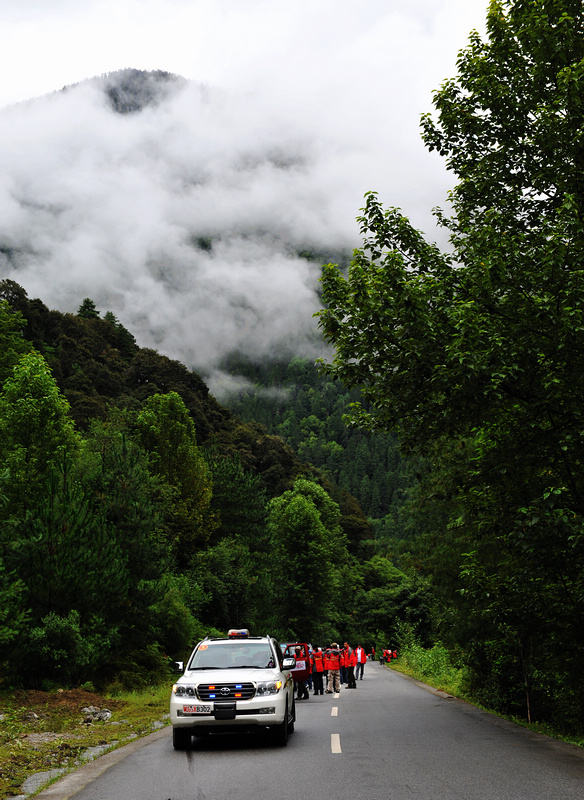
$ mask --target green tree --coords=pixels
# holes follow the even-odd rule
[[[579,0],[494,0],[488,9],[486,42],[473,32],[469,45],[459,56],[457,77],[444,83],[433,99],[438,116],[425,115],[422,122],[425,145],[441,154],[458,180],[450,195],[451,216],[437,211],[438,221],[449,232],[450,248],[446,253],[426,241],[397,209],[383,210],[375,194],[369,194],[360,221],[365,244],[355,254],[346,279],[334,264],[324,268],[321,325],[326,339],[336,346],[336,357],[325,370],[351,387],[361,387],[365,402],[351,411],[352,421],[372,428],[397,430],[405,453],[425,455],[441,476],[443,500],[449,504],[449,530],[464,530],[468,558],[453,550],[468,587],[470,608],[480,614],[492,608],[491,592],[504,575],[506,614],[487,633],[507,643],[538,637],[540,662],[543,654],[562,654],[548,674],[577,710],[573,717],[584,726],[583,639],[584,475],[584,198],[582,132],[584,124],[584,10]],[[537,597],[528,623],[519,612],[526,596]],[[535,670],[524,665],[516,683]],[[530,648],[521,647],[524,660],[530,658]]]
[[[13,677],[26,670],[30,681],[39,686],[43,679],[56,676],[43,673],[43,662],[30,661],[29,645],[39,637],[38,629],[49,616],[55,619],[55,648],[61,635],[61,620],[71,634],[74,627],[86,643],[85,656],[77,663],[73,659],[77,657],[72,650],[62,677],[64,681],[74,673],[87,679],[95,677],[98,670],[108,663],[121,642],[122,612],[128,593],[128,565],[118,544],[115,527],[108,525],[104,506],[90,488],[79,483],[71,459],[64,453],[61,464],[53,467],[43,482],[37,484],[37,493],[28,496],[26,506],[19,506],[0,524],[2,557],[9,573],[18,578],[13,584],[13,588],[20,583],[26,591],[27,625],[21,627],[19,634],[3,653],[7,663],[7,673]],[[65,621],[70,611],[75,613],[75,626]],[[43,646],[51,647],[51,635],[48,631]],[[66,640],[80,642],[76,633],[71,639],[67,633]]]
[[[131,357],[137,350],[136,340],[132,334],[123,326],[112,312],[108,311],[104,316],[104,320],[114,327],[116,336],[116,344],[121,353],[125,357]]]
[[[0,299],[0,386],[11,373],[14,366],[22,355],[31,350],[31,344],[24,339],[22,332],[26,322],[20,312],[13,311],[6,300]]]
[[[270,603],[265,600],[273,594],[273,582],[270,567],[271,550],[267,530],[267,498],[260,479],[245,470],[238,455],[229,457],[213,446],[203,452],[212,471],[213,493],[210,509],[218,524],[209,541],[209,546],[194,559],[189,574],[204,595],[200,613],[207,623],[221,630],[236,626],[244,626],[254,630],[268,629],[272,622]]]
[[[20,633],[28,617],[28,612],[25,604],[26,592],[26,586],[15,570],[8,572],[6,564],[7,546],[0,546],[0,664],[3,668],[4,673],[8,672],[3,655],[6,651],[6,647],[12,643]],[[10,478],[7,469],[0,477],[0,486]],[[0,508],[6,507],[7,498],[0,493]]]
[[[80,440],[68,415],[69,406],[61,394],[46,362],[40,354],[32,352],[22,356],[15,366],[11,377],[5,381],[0,397],[0,462],[10,470],[10,481],[7,485],[7,494],[11,502],[8,507],[10,512],[15,504],[24,508],[41,488],[45,480],[60,463],[64,454],[74,454],[78,449]]]
[[[77,312],[77,316],[86,319],[95,319],[99,318],[99,313],[93,300],[89,298],[85,298],[79,308]]]
[[[340,585],[339,567],[348,559],[345,538],[340,527],[340,511],[338,506],[319,485],[313,482],[300,478],[295,481],[293,489],[269,502],[269,528],[272,540],[272,565],[278,577],[275,594],[279,607],[285,609],[285,615],[280,621],[284,635],[309,638],[320,632],[319,626],[325,627],[334,614],[334,606],[339,597]]]
[[[270,596],[265,590],[264,582],[256,570],[257,564],[253,559],[248,545],[239,538],[223,538],[197,555],[191,573],[196,584],[202,592],[201,617],[206,623],[220,630],[226,631],[230,628],[243,626],[257,631],[265,618],[271,621],[269,609],[258,608],[266,603],[266,598]]]
[[[245,469],[238,454],[228,455],[222,454],[218,448],[212,446],[202,452],[210,467],[213,487],[211,509],[217,519],[218,527],[213,533],[212,540],[214,542],[221,538],[239,538],[245,542],[253,549],[266,551],[267,497],[260,479]]]
[[[147,472],[147,457],[124,435],[122,421],[116,418],[110,423],[94,423],[75,461],[64,455],[60,464],[53,468],[35,496],[2,521],[2,558],[0,562],[0,593],[4,594],[4,572],[11,580],[12,629],[19,628],[0,651],[8,675],[16,676],[26,668],[28,680],[39,686],[43,680],[102,680],[131,673],[133,681],[146,680],[148,672],[165,672],[164,652],[180,657],[192,643],[195,621],[186,601],[191,587],[170,574],[170,548],[162,524],[165,495],[160,493],[160,481]],[[16,625],[22,606],[20,594],[26,599],[26,625]]]
[[[167,509],[170,524],[175,530],[175,542],[180,550],[182,560],[187,563],[199,544],[206,541],[217,523],[210,509],[212,493],[212,480],[210,470],[196,443],[194,424],[180,396],[175,391],[167,394],[156,394],[147,399],[137,417],[137,432],[140,443],[149,455],[152,472],[163,478],[177,493],[171,505]]]
[[[134,652],[134,658],[139,662],[141,649],[147,645],[160,646],[166,652],[176,656],[191,644],[193,623],[189,600],[192,595],[186,581],[171,574],[172,568],[176,566],[171,540],[165,527],[165,510],[178,497],[156,477],[149,473],[146,455],[128,435],[126,415],[113,414],[108,422],[94,422],[85,443],[82,462],[79,468],[80,478],[99,501],[99,507],[105,514],[109,528],[114,531],[120,552],[119,562],[127,564],[127,595],[117,616],[126,652],[118,655],[122,660]]]

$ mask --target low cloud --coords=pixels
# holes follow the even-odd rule
[[[311,88],[310,72],[300,57],[295,71],[274,56],[274,80],[263,80],[251,61],[241,79],[226,89],[144,72],[116,73],[4,109],[0,116],[0,276],[18,281],[31,297],[40,297],[50,308],[75,312],[85,297],[93,299],[102,314],[109,310],[134,333],[140,345],[155,348],[207,376],[217,392],[226,384],[220,366],[234,350],[261,361],[285,352],[316,357],[322,350],[313,315],[319,308],[318,284],[321,262],[348,256],[360,244],[356,219],[365,191],[377,189],[384,204],[401,206],[417,226],[434,235],[431,207],[444,200],[448,183],[442,165],[422,148],[418,128],[419,114],[430,107],[421,103],[421,78],[411,75],[409,91],[402,86],[407,73],[389,75],[386,95],[373,99],[380,85],[374,53],[380,53],[378,36],[392,37],[397,64],[409,54],[399,42],[399,26],[421,46],[433,42],[429,57],[439,49],[439,31],[427,32],[395,14],[376,28],[364,26],[353,43],[340,16],[330,31],[339,35],[338,67],[348,78],[344,84],[323,61],[318,83]],[[361,60],[364,50],[371,53],[371,85],[365,81]],[[307,29],[304,46],[318,48],[313,32]],[[322,55],[332,52],[330,41]]]

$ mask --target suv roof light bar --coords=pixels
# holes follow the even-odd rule
[[[249,630],[241,628],[242,629],[230,629],[228,632],[228,639],[236,639],[249,638]]]

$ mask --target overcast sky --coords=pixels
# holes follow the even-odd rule
[[[2,32],[0,106],[44,93],[98,74],[128,67],[172,71],[194,80],[247,88],[252,83],[279,93],[283,87],[291,91],[295,103],[306,93],[323,102],[330,91],[337,102],[339,93],[355,94],[357,87],[370,104],[400,102],[411,108],[409,99],[428,99],[437,82],[452,73],[456,52],[465,44],[470,29],[483,27],[488,0],[289,0],[0,0],[0,28]]]
[[[94,298],[102,311],[111,310],[138,336],[140,342],[210,372],[235,340],[260,356],[274,345],[310,325],[317,303],[314,271],[265,236],[265,232],[314,247],[357,247],[355,219],[366,191],[377,190],[384,205],[400,206],[416,225],[434,238],[431,208],[443,204],[451,181],[439,156],[425,151],[419,133],[420,114],[431,110],[432,92],[456,73],[456,58],[473,28],[483,32],[487,0],[153,0],[0,0],[0,109],[123,68],[170,71],[191,80],[194,85],[156,113],[120,123],[88,90],[5,111],[0,122],[0,243],[33,253],[8,275],[55,309],[75,310],[85,295]],[[189,235],[225,233],[211,259],[195,258],[184,247]],[[295,168],[282,171],[262,161],[263,154],[280,150],[292,156]],[[241,239],[246,228],[264,231],[263,236]],[[190,175],[189,189],[177,190],[177,181]],[[201,83],[207,92],[206,104],[201,101]]]

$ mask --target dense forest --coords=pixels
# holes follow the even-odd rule
[[[233,357],[223,365],[235,377],[243,379],[245,387],[225,401],[231,411],[246,422],[261,422],[270,434],[279,436],[286,441],[299,456],[316,467],[337,486],[356,497],[374,530],[374,538],[391,546],[396,542],[411,538],[410,519],[404,510],[409,492],[416,481],[414,463],[403,458],[395,433],[372,433],[362,428],[348,426],[344,418],[350,407],[362,397],[358,389],[349,390],[339,381],[335,381],[322,374],[315,363],[305,358],[293,357],[290,361],[255,364]]]
[[[168,659],[183,657],[199,636],[238,624],[286,638],[300,637],[325,643],[334,638],[360,639],[369,647],[391,644],[404,624],[429,643],[431,634],[431,592],[423,579],[396,568],[375,540],[374,530],[354,495],[334,482],[334,471],[320,470],[259,422],[244,422],[213,399],[201,378],[181,364],[154,351],[138,347],[131,333],[109,311],[102,315],[87,297],[74,315],[52,311],[11,280],[0,283],[0,445],[2,468],[0,488],[0,658],[4,685],[48,686],[91,681],[95,684],[132,683],[165,674]]]
[[[448,488],[444,472],[431,469],[428,459],[402,457],[395,435],[348,426],[343,417],[361,395],[319,371],[313,363],[301,358],[259,367],[238,358],[229,365],[233,375],[247,378],[248,388],[232,398],[229,409],[217,403],[198,374],[155,351],[139,347],[131,333],[109,311],[102,315],[88,298],[73,315],[50,310],[13,281],[0,282],[0,450],[0,657],[4,686],[133,685],[167,676],[169,660],[184,657],[198,637],[240,624],[287,639],[297,636],[321,643],[334,639],[362,640],[367,647],[447,645],[454,663],[464,670],[467,693],[502,711],[527,717],[525,669],[530,669],[529,714],[571,731],[579,728],[577,692],[567,690],[564,654],[542,665],[535,651],[522,659],[523,640],[509,636],[511,614],[525,615],[525,626],[540,625],[535,598],[510,602],[499,622],[504,599],[498,596],[484,608],[479,583],[464,573],[466,537],[451,521],[452,500],[439,495]]]

